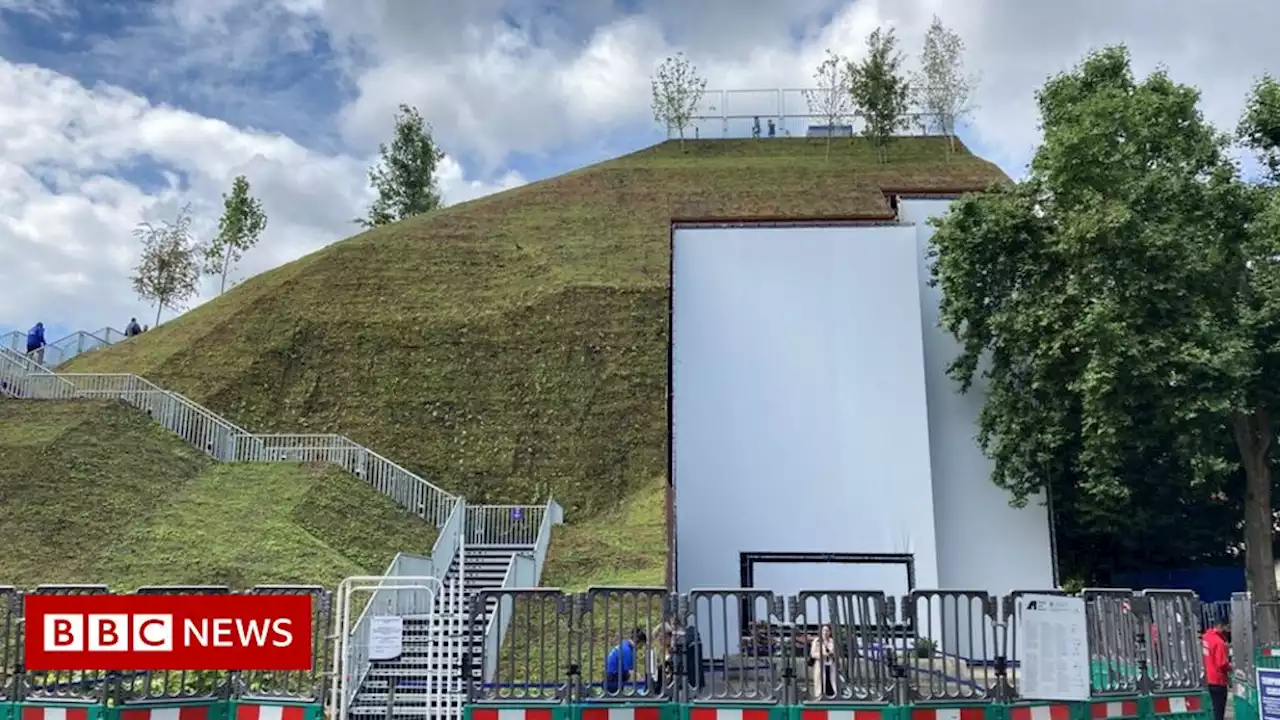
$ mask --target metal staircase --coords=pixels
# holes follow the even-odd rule
[[[463,683],[463,654],[479,659],[485,632],[493,617],[496,599],[491,599],[482,615],[472,616],[467,610],[481,591],[502,588],[506,582],[516,556],[523,555],[531,560],[537,551],[536,543],[513,545],[468,545],[463,553],[455,556],[443,583],[443,591],[437,599],[437,612],[430,615],[404,615],[403,653],[395,660],[373,661],[347,712],[347,717],[355,720],[373,718],[459,717],[465,697]],[[471,681],[482,681],[483,667],[473,666],[470,672]],[[458,597],[462,599],[461,608],[453,607]]]
[[[111,327],[105,327],[95,331],[75,331],[53,342],[47,343],[44,349],[43,364],[48,367],[56,367],[85,352],[112,345],[126,338],[123,332]],[[21,353],[25,353],[26,345],[26,334],[16,330],[0,335],[0,346]]]
[[[320,462],[334,464],[352,473],[440,531],[430,557],[399,554],[379,579],[376,590],[359,618],[347,617],[336,654],[350,677],[334,672],[333,694],[344,697],[345,718],[461,718],[464,687],[461,671],[464,653],[480,657],[480,646],[462,647],[472,637],[492,650],[501,645],[510,613],[495,614],[491,606],[472,619],[469,602],[483,590],[537,586],[549,547],[551,527],[563,523],[563,510],[553,500],[544,505],[468,506],[465,499],[447,492],[371,450],[341,435],[253,434],[183,396],[131,374],[60,373],[7,346],[0,335],[0,397],[39,400],[116,399],[131,404],[183,439],[216,459],[228,462]],[[370,661],[367,652],[373,617],[396,616],[403,618],[402,653],[392,661]],[[413,578],[432,578],[440,587],[430,607],[416,606],[412,595],[420,590],[395,589],[397,579],[417,582]],[[482,679],[492,668],[473,667],[472,679]],[[406,606],[399,596],[407,591],[411,600]],[[74,347],[92,348],[88,341]]]

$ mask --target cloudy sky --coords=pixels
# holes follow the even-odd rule
[[[934,12],[966,38],[969,65],[982,73],[978,112],[963,133],[970,145],[1015,176],[1021,174],[1037,138],[1033,92],[1049,74],[1069,67],[1091,48],[1120,41],[1129,45],[1141,72],[1163,62],[1177,79],[1203,88],[1205,112],[1218,123],[1233,124],[1251,79],[1265,71],[1280,72],[1280,51],[1270,34],[1280,23],[1280,4],[1267,0],[789,0],[133,0],[0,0],[0,331],[42,320],[58,333],[69,328],[122,327],[131,315],[147,320],[155,315],[132,294],[128,278],[138,250],[130,232],[138,222],[170,219],[183,203],[193,203],[201,236],[216,226],[221,194],[237,174],[246,174],[270,215],[267,233],[234,275],[238,279],[283,263],[347,236],[370,200],[364,174],[400,102],[420,107],[449,156],[441,180],[446,201],[455,203],[647,145],[659,138],[649,110],[649,74],[664,56],[681,49],[692,57],[713,88],[754,89],[806,86],[826,47],[857,57],[867,33],[877,25],[892,25],[912,53]]]

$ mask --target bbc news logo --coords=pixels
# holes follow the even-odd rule
[[[310,670],[313,662],[312,599],[307,595],[28,595],[24,597],[25,662],[28,669],[40,671],[79,670]]]

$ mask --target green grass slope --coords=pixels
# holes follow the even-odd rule
[[[1006,179],[999,169],[962,149],[948,159],[942,138],[907,138],[894,144],[886,164],[862,140],[836,142],[828,161],[823,142],[801,139],[695,141],[682,153],[676,143],[665,143],[597,165],[356,236],[244,283],[217,299],[136,339],[72,360],[74,371],[135,372],[189,396],[253,430],[341,432],[474,502],[530,502],[554,492],[575,524],[614,513],[666,472],[666,402],[670,223],[675,219],[728,218],[810,219],[889,216],[886,192],[952,192],[979,190]],[[655,513],[655,504],[639,502],[631,505]],[[660,513],[636,523],[662,522]]]
[[[381,572],[399,550],[429,554],[436,531],[355,478],[334,468],[286,464],[216,464],[138,412],[115,402],[36,402],[0,401],[0,548],[0,584],[31,586],[41,583],[101,582],[126,591],[147,584],[227,584],[240,587],[261,583],[307,583],[333,586],[345,576]]]

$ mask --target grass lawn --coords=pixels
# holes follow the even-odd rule
[[[661,538],[662,503],[647,495],[667,468],[667,362],[670,224],[673,218],[847,219],[889,217],[888,192],[957,192],[980,189],[1006,179],[999,169],[962,148],[949,158],[942,138],[903,138],[891,147],[887,164],[861,139],[837,142],[828,161],[823,140],[794,139],[690,141],[685,152],[671,141],[570,173],[361,234],[258,277],[144,335],[72,360],[74,371],[134,372],[193,398],[253,431],[341,432],[474,503],[543,501],[551,493],[565,506],[569,525],[557,538],[547,579],[568,586],[661,578],[650,537]],[[577,524],[596,528],[606,539],[597,553],[587,535],[572,535]]]
[[[263,583],[319,584],[332,588],[346,575],[381,573],[398,550],[429,554],[436,531],[355,478],[334,468],[288,464],[216,464],[133,409],[113,402],[2,402],[0,408],[0,539],[0,583],[29,588],[41,583],[105,583],[120,591],[153,584],[227,584],[238,588]]]

